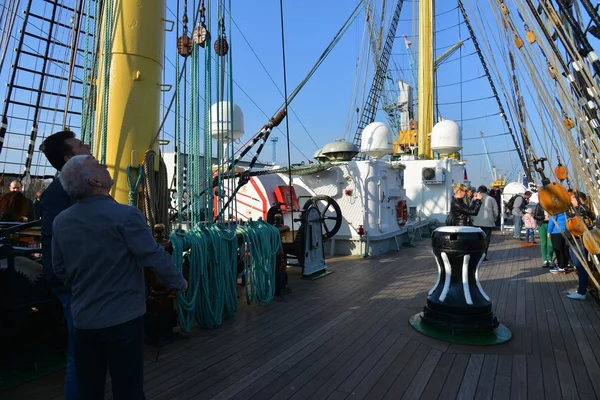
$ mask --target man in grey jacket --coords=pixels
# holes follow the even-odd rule
[[[519,195],[515,198],[513,205],[512,212],[514,223],[513,221],[514,226],[513,239],[520,240],[521,233],[522,227],[522,216],[523,218],[525,208],[532,194],[530,191],[526,191],[523,196]]]
[[[484,260],[489,261],[487,256],[492,234],[492,230],[495,226],[495,221],[499,214],[498,207],[495,199],[487,194],[488,191],[486,186],[482,185],[478,188],[478,192],[481,193],[481,201],[482,205],[477,215],[473,217],[473,225],[482,229],[485,233],[487,238],[486,249],[486,256]]]
[[[154,239],[143,215],[136,208],[119,204],[108,195],[114,182],[106,168],[91,156],[73,156],[62,168],[60,179],[64,190],[78,202],[59,214],[53,222],[52,261],[54,272],[58,278],[71,288],[72,294],[71,303],[74,331],[75,370],[80,389],[79,398],[84,399],[103,399],[107,367],[111,372],[114,399],[140,400],[144,398],[143,387],[143,342],[144,328],[143,317],[146,311],[144,268],[153,268],[163,283],[168,287],[183,291],[187,289],[187,283],[173,262],[172,258]]]

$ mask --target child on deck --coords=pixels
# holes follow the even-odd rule
[[[526,211],[522,218],[524,226],[526,230],[525,237],[525,241],[528,243],[535,243],[535,230],[537,227],[537,223],[533,216],[533,209],[529,207]]]

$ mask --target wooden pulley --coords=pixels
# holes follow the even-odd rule
[[[587,251],[591,254],[600,254],[600,229],[594,228],[590,230],[586,230],[583,234],[583,244]]]
[[[568,117],[563,120],[563,125],[565,128],[570,130],[574,128],[575,126],[574,120],[571,118]]]
[[[526,34],[526,38],[529,43],[532,44],[536,42],[536,37],[534,32],[530,30],[527,30]]]
[[[561,181],[565,180],[568,176],[568,171],[566,167],[559,162],[555,169],[554,168],[554,173],[555,177]]]
[[[506,16],[509,15],[510,12],[507,7],[504,3],[500,3],[499,6],[502,13],[503,14]]]
[[[520,49],[524,46],[524,42],[523,41],[520,37],[521,36],[515,35],[514,38],[515,43],[518,49]]]
[[[177,50],[180,56],[187,57],[192,53],[193,49],[193,42],[191,38],[186,34],[184,34],[177,39]]]
[[[201,23],[194,29],[192,33],[192,37],[194,42],[195,43],[201,47],[204,48],[207,40],[208,40],[210,35],[205,25]]]
[[[222,37],[222,38],[217,39],[214,44],[214,51],[215,51],[217,55],[222,56],[226,55],[229,47],[228,44],[226,37]]]
[[[562,213],[568,210],[571,204],[569,194],[563,186],[554,182],[548,182],[538,191],[539,202],[543,209],[547,211],[550,215],[554,215]]]
[[[568,232],[577,237],[581,237],[587,229],[586,225],[582,217],[578,216],[574,216],[566,220],[566,228]]]

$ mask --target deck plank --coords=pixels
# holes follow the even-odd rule
[[[439,399],[456,399],[459,390],[469,362],[470,356],[469,354],[458,354],[455,358],[450,371],[446,380],[443,386],[440,394]]]
[[[427,399],[436,399],[440,395],[443,386],[449,374],[456,355],[447,353],[443,353],[430,378],[422,394],[422,398]]]
[[[493,392],[493,399],[510,399],[510,393],[512,370],[512,364],[513,356],[509,355],[499,355],[498,362]]]
[[[498,360],[498,355],[492,354],[486,354],[484,358],[483,364],[479,378],[475,395],[477,399],[481,399],[483,400],[492,398]]]
[[[510,398],[514,400],[527,399],[527,356],[523,355],[514,355],[513,360],[511,382]]]
[[[484,358],[484,354],[474,354],[471,355],[464,375],[461,384],[458,394],[458,397],[462,399],[474,399],[479,380],[482,369]]]
[[[440,351],[435,349],[431,349],[415,376],[411,381],[407,389],[402,398],[407,400],[412,399],[420,398],[426,387],[432,375],[440,360],[443,353]]]

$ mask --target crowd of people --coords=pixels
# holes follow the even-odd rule
[[[577,290],[566,295],[571,299],[586,300],[589,275],[583,263],[594,269],[590,258],[582,242],[581,234],[576,232],[569,232],[567,228],[567,219],[576,216],[580,216],[586,224],[588,229],[592,228],[597,218],[593,211],[586,194],[582,192],[569,190],[571,205],[570,211],[551,215],[545,211],[540,204],[532,205],[528,204],[532,196],[532,191],[526,191],[522,194],[515,195],[509,202],[509,212],[514,222],[513,239],[522,241],[522,233],[525,228],[525,235],[524,240],[527,244],[537,245],[534,232],[538,231],[543,269],[548,267],[551,274],[569,273],[573,268],[577,270],[579,282]],[[476,190],[463,184],[456,184],[449,214],[446,221],[446,225],[473,226],[481,228],[487,236],[486,261],[493,228],[499,226],[501,194],[500,190],[496,187],[489,192],[485,186],[481,186]]]

